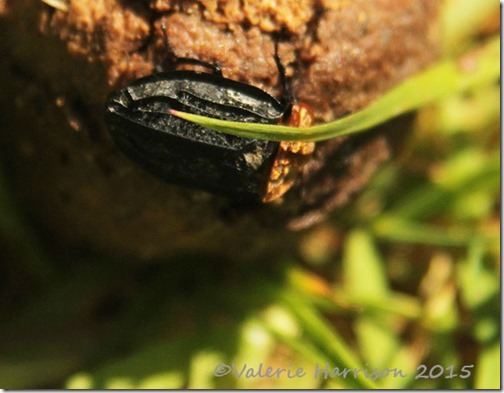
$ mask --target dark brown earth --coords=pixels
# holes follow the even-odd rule
[[[337,188],[325,210],[344,205],[352,194],[362,188],[384,159],[390,156],[390,130],[372,131],[362,138],[318,144],[319,162],[312,165],[316,186],[309,195],[292,192],[284,205],[241,208],[226,199],[164,183],[143,171],[123,156],[110,139],[103,120],[103,107],[109,92],[151,72],[166,54],[159,24],[166,23],[170,42],[177,54],[220,63],[226,77],[255,85],[278,96],[277,72],[273,57],[273,34],[282,32],[284,39],[280,46],[280,54],[292,79],[296,97],[312,106],[318,122],[326,122],[364,107],[406,77],[424,68],[437,57],[437,10],[441,2],[432,0],[248,1],[179,1],[101,0],[59,1],[69,8],[64,12],[37,0],[0,0],[0,83],[2,87],[0,117],[1,159],[15,198],[40,229],[61,245],[144,259],[163,257],[186,251],[228,256],[238,259],[257,258],[296,251],[301,234],[286,228],[285,213],[292,211],[309,213],[293,224],[319,220],[319,214],[312,209],[328,199],[324,184]],[[333,161],[345,151],[344,163]],[[332,170],[319,172],[320,162]],[[299,200],[307,201],[301,208]]]

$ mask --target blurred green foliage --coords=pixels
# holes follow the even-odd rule
[[[45,248],[39,236],[26,222],[0,177],[0,243],[1,259],[0,292],[0,386],[4,388],[69,387],[74,388],[500,388],[500,118],[499,84],[485,84],[468,93],[451,96],[420,110],[405,155],[389,163],[351,205],[317,230],[308,233],[300,245],[299,257],[242,267],[214,257],[187,255],[145,266],[93,256],[77,256],[71,267],[58,264],[62,257]],[[467,48],[483,39],[478,33],[481,20],[488,12],[463,13],[466,27],[452,23],[453,12],[462,12],[461,1],[449,2],[443,17],[450,22],[446,54],[456,52],[454,42]],[[488,2],[478,1],[482,8],[489,9]],[[339,375],[345,368],[353,371]]]

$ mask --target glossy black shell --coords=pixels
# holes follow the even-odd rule
[[[113,137],[120,148],[133,160],[151,172],[167,181],[224,195],[257,200],[263,197],[271,166],[278,148],[278,143],[238,137],[223,134],[207,129],[168,114],[170,108],[210,117],[235,121],[273,124],[281,121],[287,110],[286,106],[265,92],[253,86],[228,79],[219,75],[189,71],[175,71],[166,73],[154,74],[137,80],[123,89],[110,95],[106,107],[106,121]]]

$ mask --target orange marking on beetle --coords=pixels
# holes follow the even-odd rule
[[[271,169],[263,202],[267,203],[278,200],[291,188],[302,175],[305,165],[309,160],[314,150],[315,146],[315,142],[287,142],[283,141],[279,143],[279,148]],[[314,122],[314,113],[310,106],[304,103],[298,103],[293,104],[290,116],[287,121],[287,125],[301,128],[310,127]]]

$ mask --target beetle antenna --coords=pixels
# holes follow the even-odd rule
[[[279,82],[283,90],[281,98],[281,102],[286,106],[290,106],[295,102],[295,98],[292,90],[291,83],[291,79],[286,76],[286,72],[278,53],[279,39],[275,37],[274,44],[275,51],[274,54],[274,59],[277,66]]]

